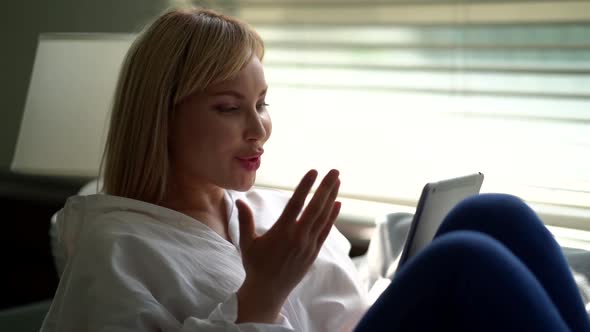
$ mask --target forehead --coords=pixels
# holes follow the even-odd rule
[[[263,66],[259,59],[257,57],[253,57],[234,77],[228,80],[211,84],[206,92],[213,93],[230,88],[251,89],[258,91],[266,89],[267,85],[265,78]]]

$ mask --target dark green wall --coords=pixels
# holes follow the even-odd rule
[[[48,32],[136,32],[147,22],[170,6],[170,0],[55,0],[53,1],[36,1],[35,7],[28,1],[3,1],[0,19],[0,38],[2,47],[0,53],[0,172],[9,169],[12,159],[22,116],[39,33]]]

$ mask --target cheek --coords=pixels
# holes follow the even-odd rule
[[[173,141],[171,142],[175,150],[170,152],[174,153],[176,152],[176,158],[186,161],[191,162],[201,154],[206,153],[207,143],[210,138],[207,127],[199,126],[199,122],[192,119],[184,119],[184,121],[177,124],[174,129],[175,133]]]

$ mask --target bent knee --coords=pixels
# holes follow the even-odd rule
[[[518,197],[506,194],[481,194],[466,198],[454,207],[445,218],[439,230],[439,234],[453,230],[466,230],[483,231],[490,234],[509,229],[513,232],[530,232],[536,229],[544,229],[544,226],[534,211],[523,201]]]
[[[510,251],[500,242],[488,235],[478,232],[465,230],[461,230],[446,234],[435,239],[428,248],[438,256],[459,257],[465,258],[470,260],[473,258],[481,258],[487,256],[496,256],[499,254],[504,254],[511,255]]]

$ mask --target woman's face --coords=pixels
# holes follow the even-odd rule
[[[231,80],[211,85],[205,92],[194,94],[178,105],[172,120],[170,130],[170,157],[173,177],[182,181],[190,181],[189,185],[211,185],[234,190],[247,191],[254,183],[257,169],[260,165],[263,146],[271,134],[271,120],[267,111],[265,100],[267,86],[262,65],[258,58],[255,57]]]

